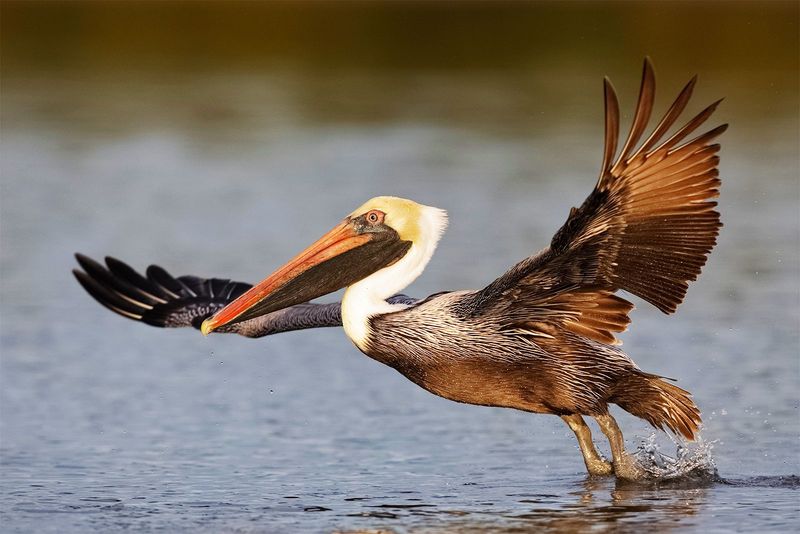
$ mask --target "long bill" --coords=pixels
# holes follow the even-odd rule
[[[396,232],[387,227],[381,232],[365,232],[357,227],[353,220],[347,218],[289,262],[202,323],[201,331],[205,335],[223,326],[240,322],[311,300],[349,285],[395,262],[406,253],[411,243],[400,239]]]

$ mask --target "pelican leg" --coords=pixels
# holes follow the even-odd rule
[[[614,474],[619,478],[631,480],[639,480],[646,477],[645,471],[637,464],[636,460],[625,452],[624,447],[624,439],[618,425],[613,417],[609,414],[605,414],[594,417],[603,432],[609,441],[613,459],[613,466]]]
[[[585,464],[590,475],[594,476],[601,475],[611,475],[613,471],[612,465],[603,459],[596,449],[593,443],[590,429],[580,414],[576,414],[570,415],[560,416],[566,422],[577,438],[579,446],[583,456]]]

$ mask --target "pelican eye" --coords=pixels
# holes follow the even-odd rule
[[[385,217],[385,213],[379,210],[372,210],[366,213],[365,218],[366,222],[370,224],[370,225],[374,225],[382,223]]]

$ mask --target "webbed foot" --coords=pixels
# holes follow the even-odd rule
[[[612,463],[613,467],[613,471],[616,477],[621,479],[633,481],[638,481],[646,479],[650,476],[647,471],[643,469],[634,457],[626,453],[624,453]]]
[[[590,476],[609,476],[615,473],[612,463],[599,458],[595,459],[590,459],[586,458],[586,466]]]

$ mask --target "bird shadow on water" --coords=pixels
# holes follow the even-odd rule
[[[552,493],[543,493],[539,491],[505,494],[498,502],[469,506],[462,510],[430,508],[381,508],[377,515],[365,511],[364,516],[400,520],[403,526],[397,531],[393,521],[370,524],[367,528],[340,531],[349,533],[362,532],[479,532],[515,533],[520,532],[566,532],[618,530],[624,527],[635,529],[650,525],[655,518],[660,524],[684,526],[705,507],[707,487],[682,488],[666,491],[651,484],[618,482],[613,478],[590,478],[571,482],[557,481],[560,488]],[[490,509],[486,504],[495,504]]]

